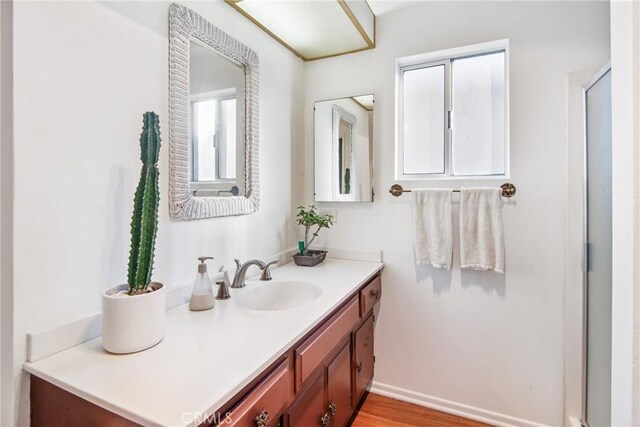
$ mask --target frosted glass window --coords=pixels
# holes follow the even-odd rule
[[[504,51],[492,54],[452,60],[452,174],[458,176],[503,175],[505,171],[505,58]]]
[[[445,65],[427,67],[403,71],[403,138],[404,174],[442,174],[445,170]]]
[[[397,74],[396,169],[396,178],[401,180],[444,179],[456,177],[505,177],[509,175],[508,94],[508,39],[475,45],[397,59]]]

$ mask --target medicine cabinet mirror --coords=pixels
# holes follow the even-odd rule
[[[184,6],[172,4],[170,11],[170,100],[169,136],[170,144],[170,214],[173,219],[196,219],[253,213],[259,208],[258,166],[258,57],[255,52]]]
[[[374,95],[361,95],[349,97],[315,102],[314,110],[315,202],[371,202],[373,198],[373,180],[372,156]]]

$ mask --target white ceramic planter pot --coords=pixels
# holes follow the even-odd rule
[[[166,293],[165,288],[161,283],[153,282],[149,286],[156,290],[140,295],[131,296],[121,293],[128,289],[128,285],[122,285],[106,290],[102,296],[102,336],[103,346],[108,352],[120,354],[133,353],[147,349],[157,344],[163,339],[165,330],[166,304]]]

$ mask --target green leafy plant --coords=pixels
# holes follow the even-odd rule
[[[146,292],[151,281],[158,221],[159,191],[159,180],[158,161],[161,142],[160,138],[159,121],[158,115],[153,112],[146,112],[143,117],[143,128],[140,141],[142,168],[139,182],[134,197],[134,205],[131,224],[131,244],[128,269],[128,278],[129,294],[134,295]]]
[[[298,206],[298,212],[296,216],[298,225],[305,227],[305,245],[304,250],[300,255],[307,256],[309,249],[309,247],[313,242],[322,228],[329,228],[333,223],[333,216],[329,214],[319,214],[314,205],[310,205],[307,209],[303,206]],[[310,232],[313,227],[318,227],[311,234],[311,240],[309,240],[310,236]]]

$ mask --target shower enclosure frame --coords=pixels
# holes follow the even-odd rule
[[[588,276],[589,268],[589,213],[588,204],[589,200],[588,191],[588,132],[587,92],[609,72],[611,71],[611,63],[609,62],[598,71],[588,83],[583,86],[582,93],[582,123],[583,127],[582,131],[583,147],[582,182],[583,186],[582,191],[583,195],[582,206],[583,213],[582,248],[582,276],[583,296],[582,307],[583,311],[582,322],[582,394],[581,417],[580,421],[583,427],[589,427],[587,419],[588,393],[589,376],[588,373],[588,364],[589,358],[588,351],[589,329],[589,280]]]

